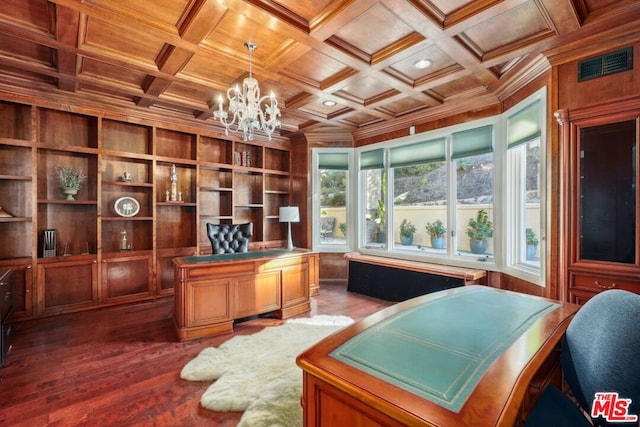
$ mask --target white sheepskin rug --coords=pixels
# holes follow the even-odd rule
[[[204,348],[197,357],[186,364],[181,372],[181,378],[193,381],[215,381],[201,397],[201,406],[214,411],[244,411],[239,427],[285,426],[302,426],[302,411],[300,403],[302,392],[302,372],[295,362],[295,357],[325,337],[354,322],[350,317],[321,315],[309,318],[291,319],[279,326],[266,327],[261,331],[252,335],[236,336],[217,347]]]

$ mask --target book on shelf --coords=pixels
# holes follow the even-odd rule
[[[239,166],[250,167],[251,167],[252,160],[251,157],[251,153],[247,151],[242,151],[244,152],[236,152],[234,153],[235,157],[235,165]]]

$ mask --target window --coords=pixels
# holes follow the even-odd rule
[[[444,137],[390,148],[390,166],[393,177],[393,188],[394,248],[401,250],[422,251],[433,253],[446,253],[447,232],[442,231],[447,228],[447,180],[446,141]]]
[[[363,228],[362,234],[364,241],[364,245],[371,247],[384,247],[387,243],[387,215],[386,208],[388,201],[386,200],[387,188],[386,172],[384,168],[384,149],[377,149],[375,150],[362,152],[360,155],[360,177],[364,191],[361,192],[363,198],[362,202],[364,207],[362,224]]]
[[[455,251],[460,256],[471,257],[479,259],[486,259],[494,255],[494,229],[493,225],[494,207],[494,170],[493,151],[494,125],[487,125],[452,133],[452,161],[455,172],[456,204],[456,230]]]
[[[330,150],[322,149],[316,164],[318,202],[315,208],[317,241],[324,249],[332,246],[348,248],[351,241],[361,251],[395,257],[476,267],[482,261],[483,268],[502,271],[531,282],[542,284],[544,277],[545,196],[544,173],[546,118],[546,89],[543,88],[502,115],[353,149]],[[346,234],[334,233],[330,239],[324,234],[320,219],[325,216],[337,217],[339,211],[352,222]],[[358,168],[345,170],[345,162]],[[358,195],[349,201],[349,193]]]
[[[506,120],[506,229],[510,237],[505,241],[506,263],[510,273],[527,280],[540,283],[542,279],[541,259],[543,246],[539,244],[544,237],[544,207],[542,203],[544,199],[544,177],[542,173],[544,162],[544,140],[542,131],[544,122],[544,92],[540,92],[509,111]]]
[[[316,166],[312,169],[316,171],[313,176],[314,193],[313,204],[313,222],[318,225],[314,227],[313,244],[314,248],[321,248],[326,251],[337,250],[345,250],[349,247],[348,228],[349,217],[348,200],[350,180],[349,175],[349,167],[352,155],[350,150],[325,150],[319,149],[314,152],[313,160]]]

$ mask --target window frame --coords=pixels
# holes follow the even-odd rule
[[[333,252],[342,253],[352,251],[354,246],[353,242],[357,233],[353,226],[347,226],[347,231],[344,244],[338,244],[334,243],[330,244],[323,243],[320,237],[321,221],[321,207],[320,202],[321,188],[321,184],[319,164],[320,154],[347,154],[348,169],[346,171],[345,207],[346,211],[346,220],[347,224],[355,224],[354,217],[356,210],[351,200],[354,193],[352,188],[356,180],[353,178],[354,162],[354,150],[351,148],[328,148],[313,148],[311,151],[311,161],[312,169],[311,184],[312,226],[312,250],[322,252]]]
[[[511,108],[503,113],[505,136],[503,140],[504,162],[505,166],[503,182],[508,183],[504,190],[505,199],[504,208],[504,214],[508,235],[503,236],[504,254],[504,266],[502,271],[510,275],[541,286],[545,285],[546,266],[547,194],[546,166],[547,140],[547,93],[546,87],[540,89]],[[540,154],[539,163],[539,225],[538,246],[539,264],[523,260],[523,255],[526,250],[526,221],[525,217],[526,207],[522,186],[513,186],[514,181],[525,179],[526,163],[526,151],[516,163],[513,154],[509,152],[509,139],[507,133],[509,119],[515,116],[535,104],[537,102],[541,103],[538,114]]]

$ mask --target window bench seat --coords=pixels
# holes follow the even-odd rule
[[[487,275],[486,271],[482,270],[428,263],[377,256],[365,255],[358,252],[345,253],[345,258],[348,262],[348,290],[354,292],[390,301],[402,301],[432,292],[472,284],[479,284],[481,279]]]

